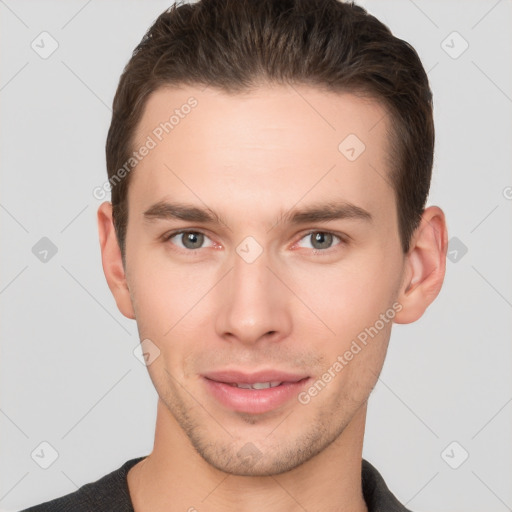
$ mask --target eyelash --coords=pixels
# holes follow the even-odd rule
[[[305,238],[312,235],[312,234],[319,233],[331,235],[339,240],[339,243],[332,246],[326,249],[312,249],[312,253],[315,255],[325,255],[329,254],[339,246],[346,246],[348,242],[347,236],[328,231],[321,230],[315,229],[317,230],[311,230],[301,236],[296,244]],[[202,231],[189,229],[187,230],[180,230],[172,232],[163,236],[164,242],[168,242],[176,236],[188,233],[194,233],[201,234],[208,238],[208,235]],[[206,247],[202,247],[198,249],[183,249],[177,246],[175,250],[184,251],[188,253],[197,253],[199,249],[203,249]]]

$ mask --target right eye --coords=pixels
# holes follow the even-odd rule
[[[198,231],[189,231],[184,230],[180,231],[171,233],[165,237],[165,241],[170,241],[175,245],[182,249],[189,250],[195,250],[203,248],[203,244],[206,240],[210,240],[210,246],[215,245],[211,241],[205,234]],[[174,238],[176,241],[172,241]]]

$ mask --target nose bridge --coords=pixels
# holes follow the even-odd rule
[[[289,299],[286,289],[279,281],[268,267],[272,267],[272,259],[270,254],[253,239],[247,238],[237,248],[232,260],[233,264],[232,270],[227,277],[227,282],[221,293],[219,305],[220,312],[217,316],[217,330],[219,335],[225,338],[235,338],[244,343],[253,343],[264,337],[269,337],[272,333],[272,339],[279,339],[287,334],[291,326],[291,321],[289,307]]]

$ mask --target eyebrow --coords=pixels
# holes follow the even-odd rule
[[[282,214],[276,223],[285,222],[295,225],[317,222],[345,219],[350,219],[361,220],[367,222],[372,222],[373,218],[369,212],[358,206],[345,201],[330,201],[332,202],[314,204],[302,209],[292,209],[287,212]],[[185,221],[195,222],[209,224],[222,224],[226,225],[219,215],[210,209],[205,209],[184,203],[159,201],[147,209],[143,214],[144,219],[148,221],[161,220],[172,220],[177,219]]]

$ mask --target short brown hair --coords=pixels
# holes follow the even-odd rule
[[[127,173],[116,183],[112,181],[116,173],[130,157],[133,150],[133,137],[149,95],[162,85],[207,85],[229,93],[247,91],[261,83],[278,84],[305,84],[336,92],[350,92],[367,95],[383,104],[390,116],[389,151],[390,172],[388,178],[395,192],[400,238],[404,253],[408,253],[411,236],[419,224],[430,188],[434,147],[434,132],[432,96],[426,73],[416,52],[410,44],[392,35],[390,29],[360,6],[336,0],[201,0],[193,4],[175,4],[159,16],[134,51],[120,78],[113,104],[113,114],[106,144],[106,158],[109,181],[113,185],[111,197],[116,236],[125,262],[125,240],[128,218],[127,192],[131,174]]]

